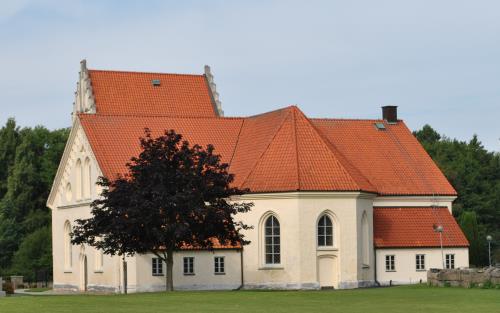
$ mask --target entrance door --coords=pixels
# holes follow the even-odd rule
[[[318,280],[321,288],[337,288],[338,281],[337,258],[334,256],[320,256],[318,259]]]

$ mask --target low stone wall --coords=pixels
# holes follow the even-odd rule
[[[427,272],[427,281],[430,286],[445,286],[464,287],[468,288],[476,286],[481,287],[487,284],[495,286],[500,284],[500,268],[488,268],[484,269],[448,269],[444,270],[440,269],[432,269]]]

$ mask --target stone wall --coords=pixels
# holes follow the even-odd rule
[[[500,285],[500,268],[475,269],[447,269],[443,270],[439,269],[432,269],[427,272],[427,282],[432,286],[443,286],[464,287],[468,288],[476,286],[481,287],[487,284],[494,285],[492,286]]]

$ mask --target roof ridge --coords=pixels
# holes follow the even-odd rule
[[[281,111],[288,111],[296,107],[295,105],[291,105],[289,106],[288,106],[277,109],[262,113],[255,115],[248,116],[244,118],[255,118],[263,116],[274,113]]]
[[[297,107],[295,107],[295,112],[299,113],[305,120],[307,124],[314,132],[318,136],[320,140],[325,146],[330,153],[339,164],[341,168],[348,176],[351,180],[360,190],[369,191],[376,191],[376,189],[372,183],[362,174],[360,170],[350,163],[327,138],[325,138],[324,134],[316,128],[316,127],[306,115]],[[364,179],[373,190],[364,190],[364,189],[358,180],[354,178],[352,172],[345,166],[344,162],[350,166],[351,168],[356,170],[358,175]]]
[[[294,122],[293,120],[294,126],[294,130],[295,150],[296,164],[297,174],[298,190],[301,190],[301,184],[299,162],[298,140],[297,135],[297,126],[296,115],[295,113],[293,114]]]
[[[161,72],[143,71],[123,70],[112,70],[92,69],[88,69],[89,72],[101,72],[112,73],[133,74],[150,74],[161,75],[182,76],[192,76],[201,77],[206,76],[203,74],[196,74],[176,73],[165,73]]]
[[[316,117],[312,117],[314,118],[310,118],[310,120],[319,121],[357,121],[376,122],[383,122],[386,120],[382,119],[372,119],[354,118],[330,118]],[[402,122],[402,120],[398,120],[398,122]]]
[[[230,167],[231,169],[232,162],[236,153],[240,139],[243,128],[246,120],[244,119],[243,118],[240,127],[234,147],[231,157],[228,164],[229,164],[228,168],[228,172],[230,172]]]
[[[87,116],[92,117],[90,116],[105,117],[119,117],[142,118],[166,118],[189,119],[193,119],[216,120],[243,120],[247,118],[243,117],[228,117],[206,116],[195,116],[173,115],[169,115],[147,114],[104,114],[96,113],[98,114],[92,113],[78,113],[77,116]]]
[[[252,168],[246,176],[242,181],[241,186],[244,186],[248,179],[252,174],[261,161],[263,157],[273,142],[277,135],[279,133],[288,117],[291,113],[290,111],[287,111],[287,115],[282,120],[280,125],[274,133],[272,137],[269,141],[266,147],[262,152],[255,163],[254,164]],[[273,112],[276,112],[280,110],[277,110]]]

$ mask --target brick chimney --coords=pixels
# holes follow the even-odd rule
[[[389,123],[396,123],[398,122],[397,111],[397,106],[384,106],[383,105],[382,110],[383,119]]]

